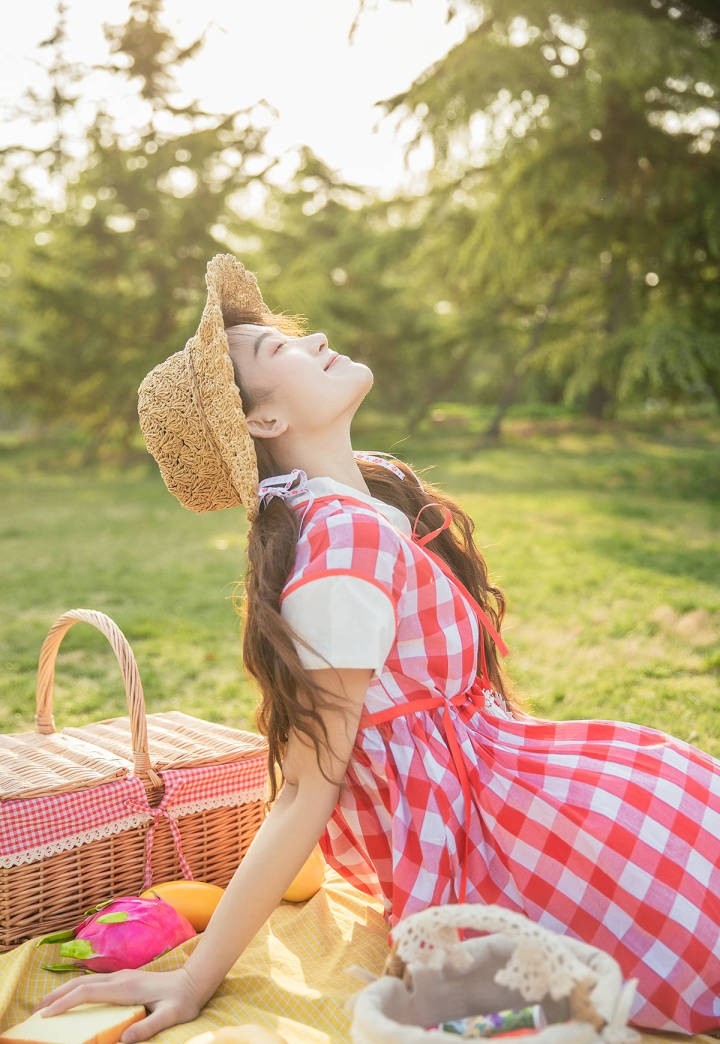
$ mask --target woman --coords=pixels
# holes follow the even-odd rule
[[[186,507],[200,511],[243,504],[250,520],[244,660],[263,692],[259,720],[284,781],[278,797],[204,934],[182,969],[166,973],[126,972],[68,982],[45,998],[50,1014],[87,1000],[144,1003],[150,1014],[123,1034],[124,1042],[143,1040],[170,1024],[195,1018],[276,904],[319,839],[328,860],[345,878],[383,901],[390,922],[426,906],[460,901],[499,903],[612,953],[626,977],[639,979],[633,1021],[640,1026],[693,1033],[720,1027],[720,763],[679,741],[640,726],[603,722],[546,722],[528,717],[509,695],[497,660],[504,603],[472,541],[472,522],[452,501],[422,484],[408,467],[390,458],[353,453],[350,432],[352,417],[373,383],[368,368],[332,351],[322,333],[304,336],[293,322],[269,313],[253,276],[230,255],[219,255],[207,267],[208,298],[196,336],[144,380],[139,395],[140,426],[168,487]]]

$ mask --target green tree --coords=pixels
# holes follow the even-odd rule
[[[585,0],[494,0],[477,6],[478,22],[466,39],[404,92],[386,103],[388,113],[416,121],[418,141],[429,138],[435,149],[434,191],[429,194],[424,220],[427,234],[415,261],[425,260],[426,283],[440,256],[448,258],[445,287],[454,309],[468,317],[474,385],[509,403],[529,380],[546,396],[558,396],[602,416],[623,403],[651,396],[684,401],[704,398],[719,402],[720,360],[718,274],[720,270],[720,209],[717,202],[718,166],[716,101],[720,84],[720,40],[715,22],[696,6],[626,0],[600,6]]]
[[[93,434],[95,453],[127,448],[137,435],[136,388],[147,368],[181,346],[195,325],[206,258],[219,249],[232,197],[255,179],[263,177],[271,163],[263,152],[265,129],[253,111],[237,111],[217,117],[205,112],[194,103],[177,104],[173,73],[196,52],[202,41],[180,50],[161,22],[162,0],[132,0],[127,23],[106,29],[113,59],[107,74],[124,80],[135,89],[136,118],[128,131],[101,104],[90,122],[81,150],[65,136],[63,116],[75,105],[74,72],[63,59],[64,37],[60,4],[58,30],[47,44],[53,55],[48,99],[32,98],[38,116],[54,114],[55,137],[44,156],[19,147],[5,154],[6,200],[23,218],[25,251],[7,260],[6,281],[11,299],[22,305],[22,316],[3,343],[0,376],[6,395],[25,412],[43,421],[68,423]],[[39,160],[49,174],[45,200],[29,209],[27,186]]]

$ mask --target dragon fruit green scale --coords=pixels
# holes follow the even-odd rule
[[[144,898],[131,896],[119,898],[97,907],[72,931],[46,936],[40,943],[60,942],[60,956],[75,959],[60,965],[47,966],[54,970],[76,970],[80,968],[95,972],[107,972],[140,967],[196,935],[195,930],[187,919],[160,897]]]

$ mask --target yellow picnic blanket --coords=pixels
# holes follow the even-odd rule
[[[198,1033],[225,1025],[255,1023],[278,1032],[290,1044],[347,1044],[350,1040],[351,1013],[347,1002],[364,984],[356,968],[380,975],[388,951],[387,942],[388,929],[378,906],[329,871],[324,888],[305,904],[281,904],[233,968],[198,1020],[158,1033],[152,1044],[184,1044]],[[53,947],[40,947],[32,940],[0,956],[0,1028],[5,1029],[27,1017],[42,997],[61,981],[58,974],[43,970],[41,965],[56,957]],[[157,970],[178,967],[196,943],[192,940],[151,964]],[[642,1044],[699,1044],[712,1038],[642,1034]]]

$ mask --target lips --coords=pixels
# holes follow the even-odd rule
[[[340,356],[337,352],[331,352],[331,357],[327,364],[325,365],[324,370],[327,371],[333,366]]]

